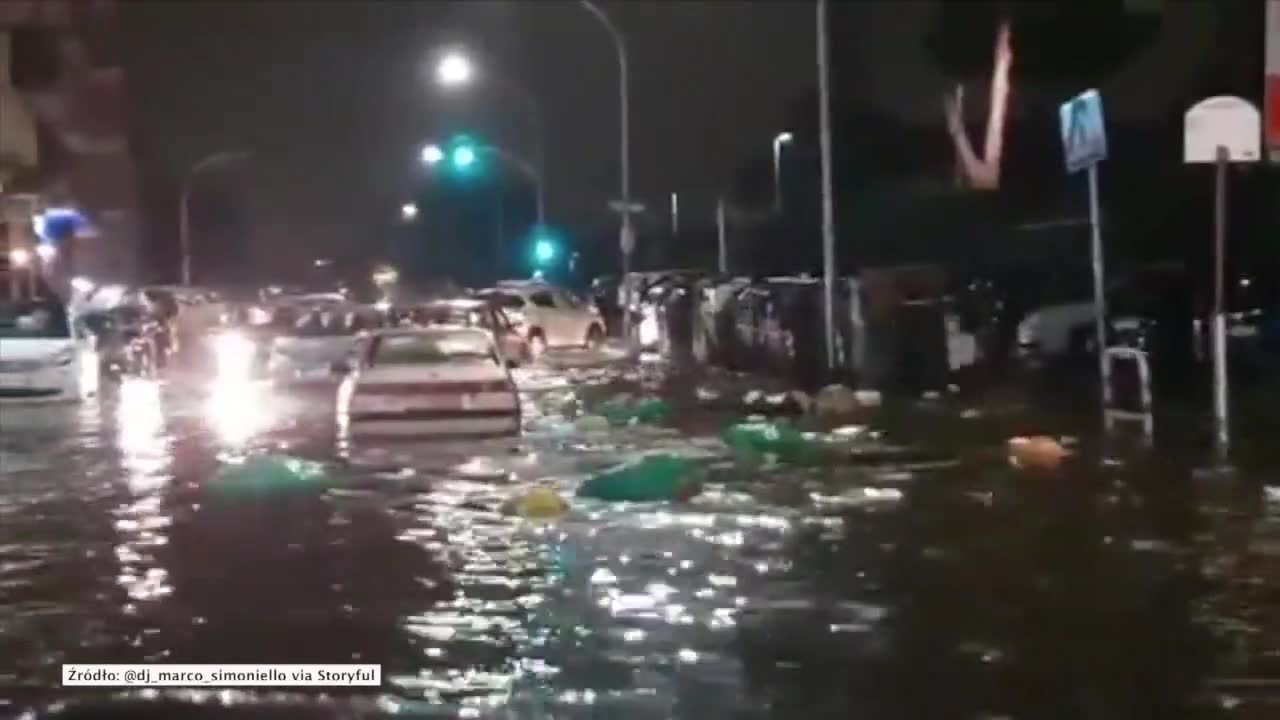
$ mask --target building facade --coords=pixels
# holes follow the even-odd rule
[[[126,76],[117,51],[116,3],[110,0],[6,0],[0,3],[0,92],[4,92],[4,132],[0,134],[0,166],[5,224],[5,258],[36,268],[57,288],[76,275],[99,281],[131,282],[137,276],[140,231],[137,175],[129,139],[129,97]]]

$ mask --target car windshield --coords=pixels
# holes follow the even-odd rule
[[[71,336],[66,310],[59,302],[27,302],[23,303],[0,305],[0,338],[16,339],[21,338],[45,339],[52,338],[67,338]]]
[[[476,332],[458,332],[454,333],[419,333],[399,335],[389,335],[376,338],[370,346],[370,365],[441,364],[463,360],[493,360],[494,356],[488,338]]]
[[[291,327],[283,330],[284,334],[295,337],[313,338],[318,337],[337,337],[351,334],[345,316],[330,312],[312,312],[304,315],[294,322]]]

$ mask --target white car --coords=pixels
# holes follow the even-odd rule
[[[542,283],[508,282],[491,289],[482,291],[476,296],[497,304],[527,341],[533,355],[538,356],[549,347],[576,347],[597,348],[605,341],[605,324],[597,308],[562,289]]]
[[[69,317],[67,308],[57,301],[28,301],[15,303],[0,304],[0,400],[79,400],[97,394],[99,381],[99,361],[92,336]]]
[[[355,348],[355,334],[344,316],[334,313],[312,313],[303,315],[295,321],[291,317],[270,342],[267,360],[267,373],[273,382],[279,384],[334,383],[333,364],[348,360]]]
[[[1095,316],[1093,302],[1076,302],[1042,306],[1027,314],[1019,323],[1016,330],[1017,354],[1026,359],[1047,359],[1075,354],[1092,353],[1096,345]]]
[[[520,429],[520,405],[516,387],[489,332],[481,329],[456,326],[378,330],[362,338],[357,363],[340,386],[338,396],[339,429],[351,440],[374,438],[422,438],[501,437],[517,435]]]

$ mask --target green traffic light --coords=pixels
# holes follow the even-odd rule
[[[556,248],[554,243],[549,240],[541,239],[536,242],[535,247],[535,260],[540,264],[546,264],[554,260],[556,253]]]
[[[469,145],[461,145],[453,149],[452,156],[452,163],[456,169],[465,169],[473,165],[476,160],[476,154],[474,148]]]

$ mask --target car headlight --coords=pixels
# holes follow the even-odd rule
[[[219,375],[225,377],[246,377],[250,373],[256,352],[254,343],[239,333],[229,332],[217,336],[215,343],[215,350]]]

